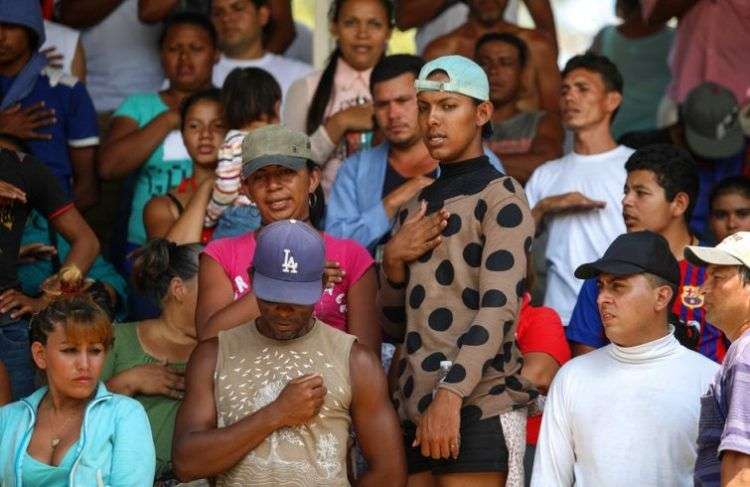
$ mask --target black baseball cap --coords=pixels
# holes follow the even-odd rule
[[[668,243],[664,237],[651,231],[640,231],[620,235],[616,238],[599,260],[579,266],[575,272],[575,277],[582,279],[594,278],[602,274],[611,274],[617,276],[624,276],[642,273],[649,273],[663,278],[675,287],[679,287],[680,279],[680,272],[678,263],[671,251]]]

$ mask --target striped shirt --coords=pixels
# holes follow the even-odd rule
[[[242,165],[242,142],[247,132],[236,130],[230,130],[226,135],[223,145],[219,148],[217,167],[215,171],[216,178],[211,198],[207,206],[204,226],[208,228],[214,227],[221,216],[228,207],[233,204],[250,204],[249,200],[239,195],[241,180],[240,176]]]
[[[701,409],[698,438],[698,453],[694,474],[695,486],[721,486],[721,453],[728,450],[750,455],[750,332],[746,332],[729,347],[724,361],[706,395],[701,398]]]

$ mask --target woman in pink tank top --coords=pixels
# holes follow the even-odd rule
[[[320,169],[307,157],[297,157],[309,153],[309,137],[274,124],[251,132],[243,143],[242,192],[258,207],[263,225],[284,219],[310,220],[311,206],[317,206],[314,195],[320,180]],[[255,250],[255,233],[251,232],[236,237],[214,240],[205,249],[200,259],[199,288],[196,321],[199,338],[204,339],[216,336],[219,331],[232,328],[257,317],[259,313],[254,295],[249,270]],[[361,342],[380,356],[381,334],[377,320],[376,299],[377,286],[373,260],[367,251],[355,241],[338,239],[322,232],[326,249],[328,285],[315,309],[316,317],[329,325],[356,336]],[[286,146],[288,154],[283,154]]]

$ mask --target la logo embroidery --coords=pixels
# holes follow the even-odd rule
[[[288,249],[284,249],[284,261],[282,265],[282,272],[286,273],[297,274],[298,265],[291,254],[291,251]]]

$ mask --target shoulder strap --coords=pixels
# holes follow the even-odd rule
[[[184,207],[177,197],[173,195],[174,194],[168,192],[166,195],[175,205],[177,207],[178,213],[179,214],[181,215],[184,211]]]

